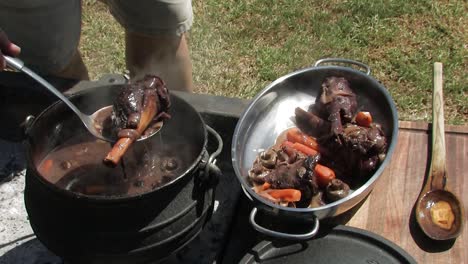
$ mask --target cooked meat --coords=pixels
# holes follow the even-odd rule
[[[330,131],[330,122],[327,121],[310,112],[304,110],[298,107],[295,110],[295,117],[296,123],[299,129],[312,136],[317,137],[327,135]]]
[[[112,167],[116,166],[132,143],[146,133],[158,130],[161,126],[157,122],[171,117],[167,112],[170,106],[170,99],[168,91],[164,83],[158,76],[147,75],[142,79],[123,87],[115,100],[113,105],[112,120],[113,125],[108,133],[113,137],[117,136],[117,140],[103,161],[106,165]]]
[[[357,109],[357,103],[356,96],[351,89],[348,81],[342,77],[328,77],[322,85],[322,93],[314,108],[322,119],[327,119],[331,124],[331,131],[335,134],[341,133],[343,123],[351,121],[355,114]]]
[[[170,117],[167,112],[170,107],[170,100],[168,91],[163,81],[159,77],[152,75],[146,75],[143,79],[130,84],[123,87],[120,92],[113,105],[113,121],[114,125],[117,130],[124,129],[136,129],[139,123],[142,110],[145,108],[144,102],[146,97],[157,95],[155,97],[157,100],[156,104],[158,108],[154,121],[158,121],[162,119],[166,119]]]
[[[298,159],[295,163],[291,164],[283,163],[278,164],[275,169],[270,172],[266,177],[265,180],[270,183],[272,188],[277,189],[281,189],[294,188],[296,189],[301,186],[301,182],[302,178],[298,176],[298,171],[300,171],[304,164],[304,159]]]
[[[348,123],[343,126],[343,132],[336,136],[332,136],[327,138],[323,138],[320,142],[322,158],[321,162],[331,167],[333,167],[339,178],[346,178],[353,186],[357,186],[367,179],[385,157],[387,149],[387,140],[382,130],[378,124],[373,123],[369,128],[356,125],[351,123]]]

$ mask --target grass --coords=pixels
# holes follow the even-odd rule
[[[396,102],[401,120],[431,120],[432,64],[438,60],[444,64],[445,117],[450,124],[467,124],[468,117],[468,0],[419,0],[415,1],[395,0],[339,0],[321,1],[295,0],[223,0],[194,1],[195,24],[190,32],[189,40],[193,64],[193,77],[197,92],[235,97],[250,98],[275,79],[292,71],[312,65],[316,60],[326,57],[340,57],[361,61],[372,67],[372,75],[388,88]],[[90,0],[84,0],[83,5],[83,27],[81,49],[92,78],[96,79],[106,73],[121,73],[125,71],[123,31],[102,3]]]

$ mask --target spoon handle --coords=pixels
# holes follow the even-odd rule
[[[446,159],[445,138],[443,100],[443,91],[442,63],[437,62],[434,63],[433,110],[432,135],[432,156],[428,181],[431,189],[445,189],[446,183]]]

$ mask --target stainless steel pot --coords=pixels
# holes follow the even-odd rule
[[[363,200],[372,189],[377,180],[390,160],[397,142],[398,126],[398,119],[396,107],[386,88],[376,80],[370,76],[370,68],[365,64],[351,60],[330,58],[317,61],[314,66],[294,72],[279,78],[262,90],[252,101],[241,116],[234,133],[232,144],[232,161],[235,172],[242,186],[245,195],[255,204],[250,216],[250,222],[257,231],[274,237],[290,239],[308,239],[316,235],[319,229],[319,219],[336,216],[347,211]],[[276,205],[258,196],[252,189],[247,180],[249,170],[258,154],[273,145],[276,139],[280,133],[290,127],[295,126],[292,120],[296,106],[305,109],[315,102],[321,91],[321,85],[325,78],[331,76],[341,76],[347,78],[357,96],[359,105],[372,112],[374,120],[382,125],[388,140],[388,151],[385,159],[366,183],[343,199],[317,208],[292,208]],[[309,232],[302,234],[292,234],[271,230],[258,224],[255,219],[258,210],[264,210],[268,213],[278,217],[285,217],[291,219],[298,219],[313,222],[313,227]],[[363,71],[349,67],[322,65],[326,63],[336,63],[356,66]]]

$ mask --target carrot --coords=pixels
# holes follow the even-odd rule
[[[318,164],[317,164],[314,169],[315,174],[317,177],[317,182],[320,187],[326,187],[332,180],[336,178],[335,172],[332,169],[322,165]]]
[[[314,156],[318,154],[318,152],[314,149],[300,143],[293,143],[293,147],[294,149],[303,153],[309,156]]]
[[[318,154],[318,151],[303,144],[299,143],[295,143],[288,141],[284,141],[281,145],[282,150],[285,151],[288,156],[290,156],[294,154],[294,150],[302,153],[309,156],[313,156]]]
[[[256,193],[260,193],[264,192],[270,188],[271,186],[271,184],[267,182],[265,182],[261,185],[257,185],[253,187],[253,189]]]
[[[279,201],[278,199],[274,198],[270,195],[269,194],[267,191],[261,191],[263,192],[259,192],[258,195],[274,203],[278,203]]]
[[[262,190],[266,190],[270,188],[271,186],[271,184],[267,182],[264,182],[263,186],[262,184]]]
[[[319,149],[318,143],[317,143],[316,139],[303,133],[299,128],[295,127],[290,129],[289,129],[286,136],[288,141],[290,141],[294,143],[299,143],[307,146],[313,149],[318,151]]]
[[[372,121],[372,117],[370,113],[371,112],[358,112],[355,119],[357,124],[361,126],[368,127],[370,127],[371,124],[373,120]]]
[[[40,167],[40,169],[41,173],[46,174],[48,174],[50,171],[53,165],[53,161],[52,159],[48,159],[44,161],[43,161]]]
[[[281,201],[290,202],[296,202],[300,200],[301,198],[301,193],[299,190],[293,189],[272,189],[268,191],[268,194],[272,197]]]

